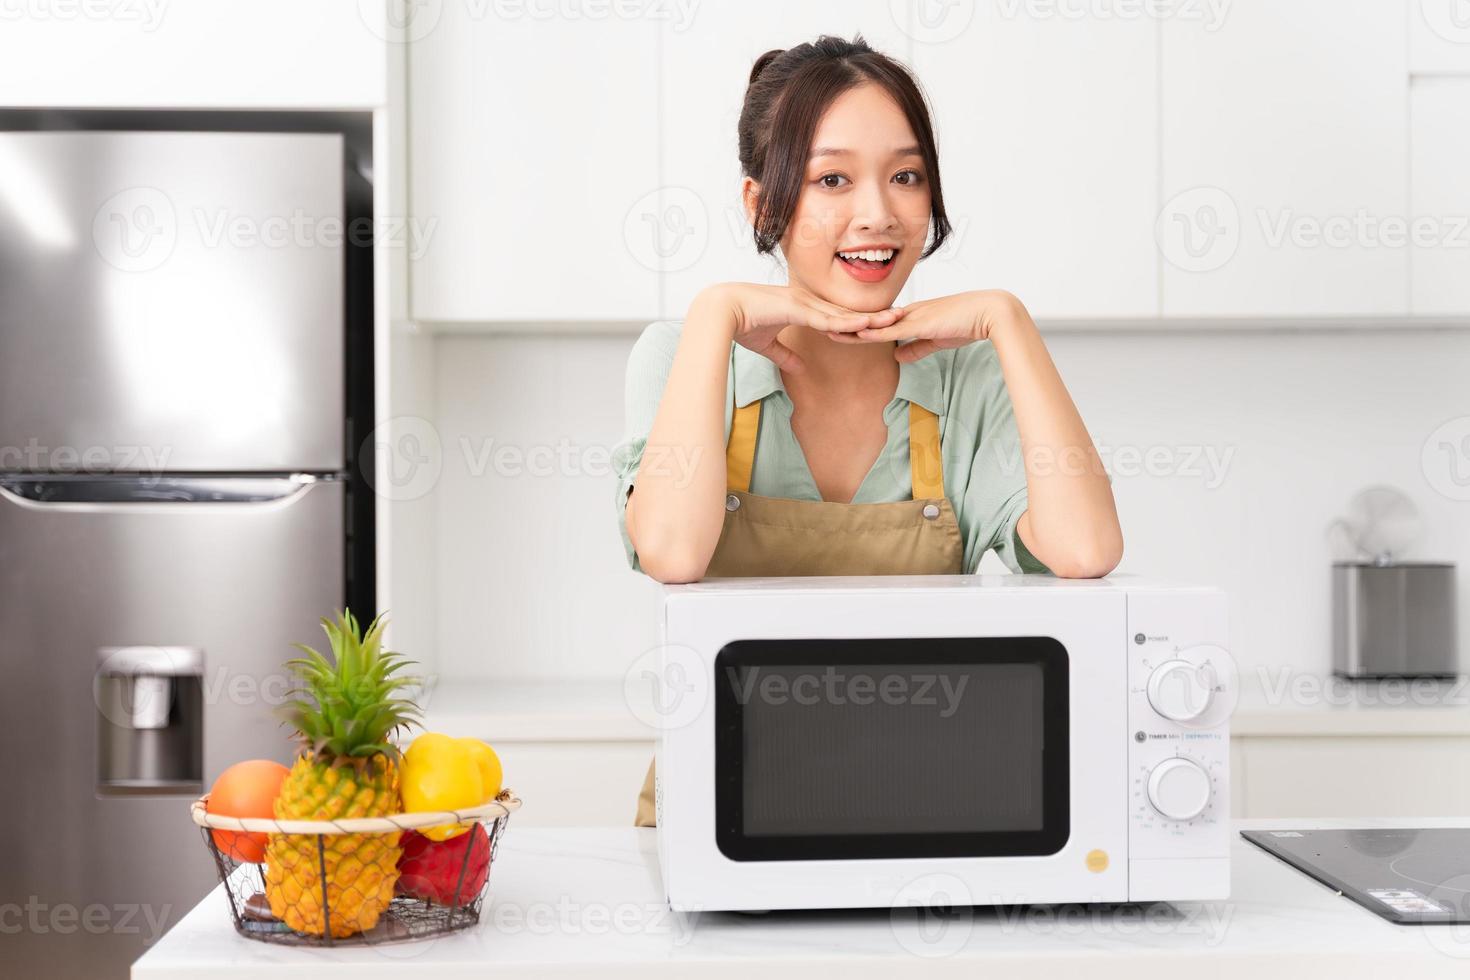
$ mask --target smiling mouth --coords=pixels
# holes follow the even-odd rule
[[[858,269],[873,270],[885,268],[893,262],[898,253],[899,249],[869,249],[852,251],[838,251],[836,255],[838,259],[848,265]]]

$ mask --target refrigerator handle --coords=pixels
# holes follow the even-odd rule
[[[238,508],[283,508],[291,505],[311,491],[318,483],[331,481],[336,478],[295,474],[288,476],[165,477],[139,476],[0,476],[0,500],[28,509],[60,509],[93,512],[135,511],[141,509],[172,509],[183,505]]]

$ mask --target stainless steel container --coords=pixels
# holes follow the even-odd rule
[[[1336,675],[1355,678],[1401,677],[1455,677],[1461,672],[1457,644],[1455,564],[1446,562],[1396,562],[1384,563],[1346,561],[1334,563],[1332,571],[1333,611],[1333,671]]]

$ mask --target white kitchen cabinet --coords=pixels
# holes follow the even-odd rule
[[[639,7],[647,16],[617,17],[618,5],[552,8],[536,4],[444,3],[434,28],[415,40],[409,49],[410,207],[414,220],[433,229],[423,253],[410,257],[411,313],[428,321],[653,320],[658,312],[658,268],[641,253],[628,229],[642,228],[649,195],[658,192],[658,22],[653,16],[662,6]]]
[[[835,7],[825,4],[793,4],[785,0],[755,0],[743,4],[703,4],[689,23],[665,20],[662,37],[664,76],[661,94],[665,130],[660,163],[663,185],[654,217],[643,222],[644,246],[665,272],[664,316],[682,320],[694,296],[707,285],[720,281],[786,282],[784,269],[776,257],[758,255],[740,199],[741,170],[738,158],[737,126],[751,68],[759,55],[774,48],[790,48],[828,33],[850,39],[859,32],[873,48],[907,63],[910,53],[910,41],[889,0],[857,0]]]
[[[1167,316],[1263,315],[1400,315],[1407,312],[1408,245],[1394,232],[1407,218],[1407,0],[1293,0],[1289,3],[1243,0],[1225,7],[1223,20],[1214,26],[1178,16],[1161,20],[1162,205],[1157,227],[1162,258],[1162,312]]]
[[[1410,45],[1409,49],[1410,69],[1416,74],[1439,73],[1453,73],[1470,74],[1470,4],[1465,0],[1407,0]]]
[[[386,104],[386,0],[306,4],[291,0],[127,0],[119,3],[16,2],[0,5],[0,91],[7,106],[229,108],[372,108]]]
[[[1470,315],[1470,183],[1465,170],[1470,157],[1470,74],[1463,77],[1415,78],[1411,91],[1411,212],[1423,235],[1411,247],[1411,306],[1413,314]]]
[[[1297,735],[1232,739],[1232,815],[1237,817],[1456,816],[1470,812],[1470,737],[1460,733],[1439,735],[1313,736]]]
[[[916,276],[919,293],[926,297],[982,288],[1005,288],[1017,294],[1038,317],[1152,317],[1158,314],[1158,262],[1152,234],[1158,187],[1157,22],[1147,17],[1066,16],[1064,4],[1050,15],[1008,16],[1013,4],[976,4],[971,22],[956,33],[957,25],[920,19],[921,4],[914,10],[914,65],[936,110],[944,199],[955,231],[943,249],[920,264]],[[948,9],[958,18],[967,4]]]

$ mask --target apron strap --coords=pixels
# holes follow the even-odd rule
[[[909,413],[909,442],[913,499],[939,499],[945,497],[938,416],[912,401]],[[731,432],[727,446],[727,488],[732,491],[749,492],[761,412],[762,399],[734,409]]]
[[[916,403],[910,401],[909,416],[909,445],[913,499],[940,499],[945,496],[943,478],[938,416]]]
[[[733,414],[732,426],[727,449],[727,486],[729,490],[749,493],[762,401],[759,399],[744,406],[736,407]]]

